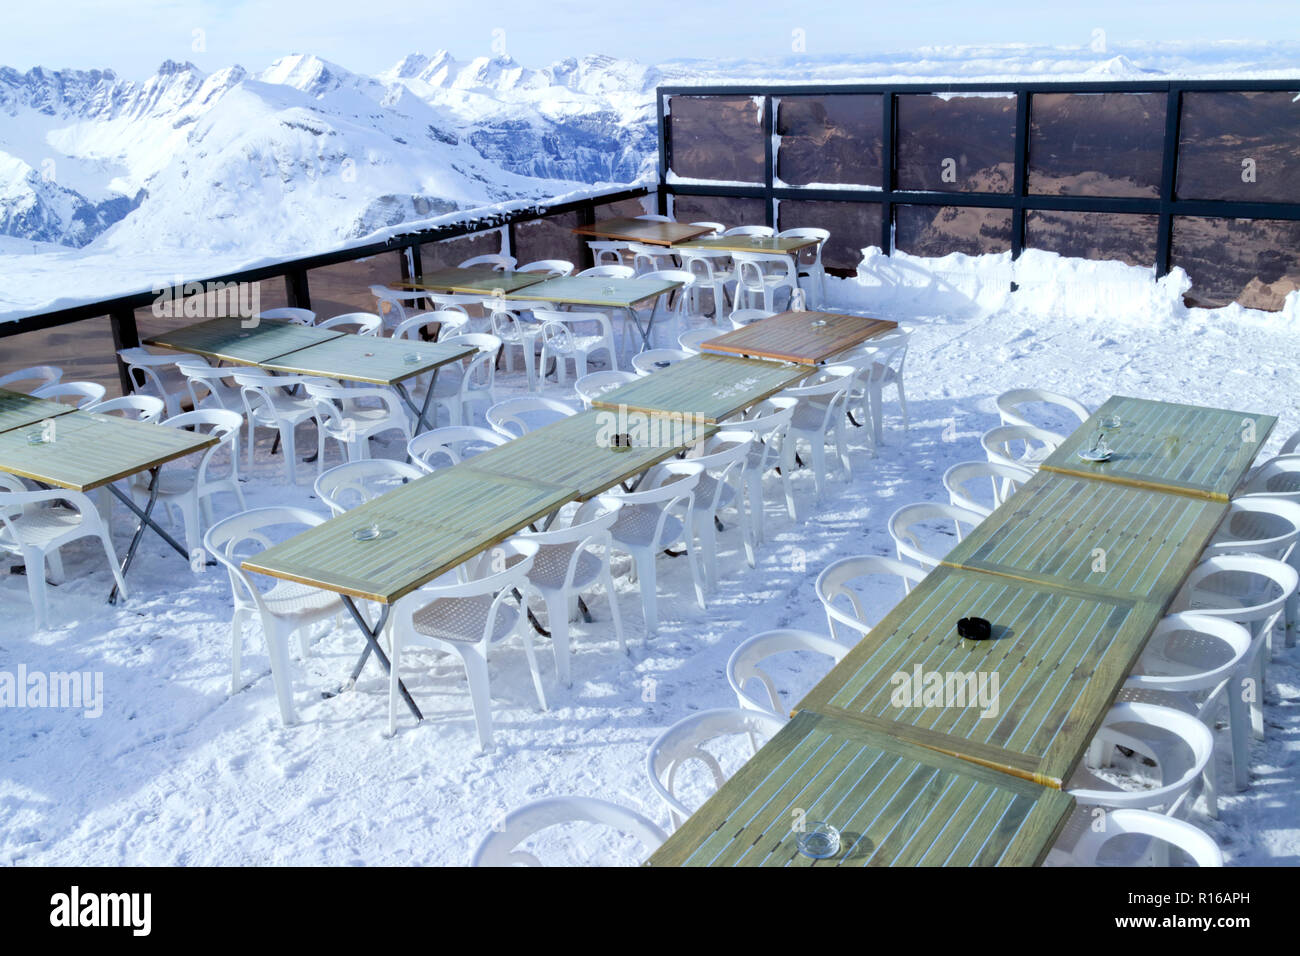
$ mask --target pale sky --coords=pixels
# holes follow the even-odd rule
[[[1066,5],[1057,0],[1007,0],[997,3],[879,0],[695,0],[661,3],[627,0],[612,5],[594,0],[292,0],[57,0],[9,0],[0,16],[0,65],[15,67],[110,67],[127,79],[148,76],[165,59],[188,60],[209,71],[236,63],[255,71],[288,53],[314,53],[356,72],[379,73],[409,52],[431,53],[443,47],[462,60],[504,49],[526,65],[540,67],[565,56],[600,52],[653,64],[667,59],[789,56],[794,29],[802,30],[808,55],[873,54],[961,44],[1024,43],[1086,48],[1095,29],[1104,30],[1111,47],[1162,40],[1294,40],[1300,16],[1295,0],[1181,0],[1090,0]]]

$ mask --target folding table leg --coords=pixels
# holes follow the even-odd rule
[[[422,407],[417,407],[403,383],[395,383],[394,388],[407,406],[417,417],[414,434],[419,435],[423,429],[431,429],[435,426],[427,420],[427,413],[433,397],[436,385],[438,371],[436,368],[432,370],[430,382]]]
[[[372,652],[377,656],[386,673],[391,673],[391,663],[377,640],[378,635],[382,632],[391,608],[387,605],[382,606],[377,624],[372,631],[350,596],[341,594],[342,601],[357,625],[365,636],[367,644],[352,673],[345,689],[349,689],[353,686],[363,670]],[[423,716],[404,684],[399,679],[399,690],[409,709],[417,721],[422,721]]]
[[[121,564],[121,575],[125,578],[143,535],[146,526],[150,527],[184,558],[190,559],[189,552],[151,518],[157,497],[160,469],[156,467],[150,470],[149,499],[145,508],[141,510],[130,497],[112,484],[107,486],[112,494],[125,504],[140,520],[131,540],[127,554]],[[115,583],[108,600],[110,604],[117,604],[118,589]]]

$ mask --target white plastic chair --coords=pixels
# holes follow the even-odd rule
[[[400,701],[399,687],[404,658],[411,647],[426,646],[459,655],[465,668],[480,746],[485,752],[493,748],[491,701],[487,661],[489,649],[514,635],[522,640],[540,709],[546,711],[547,707],[532,641],[532,630],[526,616],[528,579],[539,545],[516,537],[484,554],[467,569],[469,580],[457,584],[428,585],[400,599],[393,608],[390,629],[391,651],[389,710],[389,734],[395,734]],[[494,561],[505,558],[505,570],[492,572]],[[517,592],[521,595],[519,606],[511,604],[508,599]]]
[[[395,391],[380,387],[347,387],[322,379],[307,379],[304,384],[306,392],[315,402],[318,431],[318,447],[317,456],[318,472],[323,469],[326,438],[333,439],[344,449],[346,461],[364,460],[371,457],[369,442],[371,438],[388,431],[398,431],[406,443],[412,436],[412,417]]]
[[[599,264],[576,273],[577,277],[628,279],[635,277],[635,271],[631,266],[621,265],[621,259],[619,263]],[[588,245],[595,245],[594,242]]]
[[[258,314],[257,318],[262,319],[287,321],[295,324],[307,326],[315,325],[316,314],[313,310],[293,307],[280,307],[262,311]]]
[[[518,437],[534,429],[578,413],[573,407],[557,400],[535,396],[521,396],[496,403],[487,410],[486,419],[491,429],[508,439]]]
[[[638,273],[638,278],[649,280],[682,283],[679,287],[667,291],[654,298],[648,309],[642,309],[645,323],[650,325],[652,337],[654,327],[651,323],[652,319],[661,326],[665,322],[672,322],[673,334],[679,334],[690,327],[689,313],[695,281],[695,274],[673,267],[665,267]],[[634,334],[636,342],[640,340],[640,334],[629,328],[628,322],[625,318],[620,346],[624,348],[629,334]]]
[[[801,440],[809,445],[812,462],[817,499],[821,500],[827,475],[825,445],[833,440],[845,482],[851,478],[851,470],[846,439],[847,401],[859,371],[856,365],[840,364],[825,367],[799,385],[785,389],[780,395],[798,400],[787,430],[788,441],[783,443],[782,471],[794,471],[797,445]]]
[[[754,237],[769,238],[775,236],[775,231],[773,227],[764,225],[743,225],[725,229],[722,234],[724,236],[749,236]]]
[[[505,443],[509,438],[490,429],[466,425],[453,425],[428,430],[412,438],[407,444],[407,453],[412,462],[424,473],[430,473],[441,467],[457,464],[473,455]],[[445,457],[447,462],[438,462],[439,457]]]
[[[411,481],[418,479],[426,473],[412,464],[383,458],[350,461],[336,466],[319,475],[314,484],[314,492],[335,516]]]
[[[672,216],[660,214],[642,214],[632,217],[638,220],[669,223],[676,221]]]
[[[130,420],[153,424],[160,423],[166,407],[162,400],[153,396],[141,394],[134,394],[105,400],[86,409],[99,414],[111,414]]]
[[[657,348],[638,353],[632,357],[633,369],[638,376],[643,376],[651,374],[674,363],[691,357],[692,353],[681,349]]]
[[[646,767],[650,785],[667,806],[672,828],[677,828],[695,811],[684,803],[678,791],[684,769],[694,761],[701,762],[713,781],[709,794],[722,787],[727,778],[717,757],[703,746],[719,739],[744,734],[750,741],[750,757],[784,726],[785,721],[765,712],[739,708],[718,708],[690,714],[663,732],[651,745],[647,756]]]
[[[732,311],[728,317],[733,329],[738,329],[759,320],[771,317],[777,314],[763,309],[740,309]]]
[[[855,352],[842,361],[860,361],[862,366],[858,379],[864,401],[861,403],[870,414],[873,443],[879,445],[883,440],[883,395],[886,388],[895,388],[905,432],[910,426],[904,383],[906,357],[913,329],[905,325],[890,333],[868,340]]]
[[[638,378],[637,373],[614,370],[604,370],[596,372],[589,373],[575,381],[574,388],[586,408],[590,408],[594,399],[608,392],[616,389]]]
[[[0,376],[0,387],[7,388],[11,390],[22,391],[54,384],[60,381],[63,373],[60,368],[46,365],[25,368]],[[19,388],[14,388],[15,384],[26,386]]]
[[[699,608],[705,609],[704,590],[694,547],[692,529],[694,525],[694,492],[703,470],[691,461],[671,461],[651,467],[635,492],[614,492],[623,505],[609,531],[616,547],[630,555],[633,562],[630,576],[640,584],[646,639],[658,631],[656,555],[679,542],[684,546]]]
[[[318,323],[316,327],[324,330],[341,329],[350,333],[365,336],[378,336],[384,326],[383,318],[376,314],[360,312],[353,312],[336,316]]]
[[[563,385],[566,381],[566,362],[573,361],[575,368],[575,379],[585,376],[592,356],[602,355],[611,370],[617,370],[618,362],[614,335],[609,315],[595,312],[562,312],[535,310],[532,316],[541,323],[540,333],[541,351],[539,380],[545,382],[548,360],[555,360],[557,381]]]
[[[570,261],[558,259],[544,259],[534,261],[517,267],[516,271],[523,273],[543,273],[550,277],[566,277],[572,275],[576,266]]]
[[[677,344],[680,350],[693,354],[698,354],[703,351],[702,347],[704,343],[716,338],[721,334],[718,329],[711,327],[687,331],[678,336]]]
[[[728,508],[734,509],[742,531],[747,563],[751,568],[756,566],[754,518],[747,507],[743,473],[756,439],[753,431],[722,429],[710,437],[704,445],[702,454],[694,454],[687,460],[704,469],[694,490],[693,526],[699,544],[706,585],[710,590],[717,587],[717,531],[721,521],[721,513]]]
[[[437,340],[448,337],[453,330],[458,329],[467,330],[469,320],[467,313],[458,310],[445,309],[411,314],[393,329],[391,337],[396,340],[425,341],[421,334],[428,326],[433,325],[437,327],[430,339]]]
[[[826,274],[822,259],[823,248],[830,237],[830,231],[813,227],[797,227],[779,231],[776,236],[786,238],[808,238],[818,240],[817,246],[812,247],[812,262],[795,261],[798,278],[808,278],[815,286],[817,295],[815,302],[819,307],[825,303],[825,286]]]
[[[732,299],[727,287],[735,282],[735,272],[729,251],[709,249],[683,249],[680,253],[683,270],[693,274],[695,281],[691,288],[693,300],[691,306],[696,313],[704,314],[700,301],[701,294],[707,290],[712,295],[712,310],[708,313],[716,323],[722,318]]]
[[[868,634],[877,621],[869,620],[862,594],[851,583],[870,576],[884,576],[900,579],[903,584],[903,594],[908,593],[913,585],[920,583],[927,574],[924,570],[900,560],[881,555],[866,555],[842,558],[831,563],[818,576],[815,582],[815,591],[825,610],[830,634],[838,642],[851,646]]]
[[[437,408],[446,408],[451,425],[467,424],[473,421],[475,406],[489,406],[496,402],[495,369],[496,359],[502,348],[501,340],[497,336],[483,333],[464,333],[455,337],[457,342],[472,346],[476,349],[474,353],[456,362],[442,365],[434,388],[435,417]]]
[[[459,312],[469,318],[468,308],[481,304],[482,296],[469,294],[438,293],[426,293],[425,297],[432,307],[433,311],[442,311]]]
[[[48,619],[46,568],[55,584],[64,580],[64,569],[59,548],[80,538],[94,537],[99,540],[120,593],[125,599],[127,590],[108,530],[92,500],[84,493],[60,489],[29,491],[18,477],[0,472],[0,552],[19,556],[25,564],[29,595],[33,606],[35,630],[43,630]]]
[[[489,314],[489,321],[492,332],[502,343],[506,371],[513,371],[515,350],[519,350],[526,375],[527,386],[530,391],[537,389],[537,375],[535,366],[537,341],[543,329],[540,322],[524,317],[525,309],[508,309],[502,300],[485,300],[484,307]]]
[[[376,314],[380,316],[387,327],[394,328],[408,319],[407,304],[414,306],[425,299],[426,292],[419,290],[405,290],[393,289],[386,286],[376,284],[369,286],[370,293],[376,297]]]
[[[469,258],[459,263],[458,268],[468,268],[481,265],[487,265],[497,271],[506,271],[514,269],[517,261],[514,257],[502,254],[487,254]]]
[[[155,353],[141,347],[119,349],[117,354],[125,365],[132,380],[136,385],[134,391],[152,395],[165,401],[169,418],[182,412],[182,402],[189,393],[187,382],[176,366],[177,359],[175,353]]]
[[[259,369],[232,370],[232,376],[241,391],[248,428],[248,467],[252,471],[257,428],[261,427],[274,429],[279,433],[287,474],[291,484],[297,482],[297,457],[295,432],[298,425],[308,421],[316,422],[317,410],[315,400],[305,394],[301,397],[290,394],[289,390],[306,384],[309,379],[295,376],[273,376]]]
[[[627,247],[628,243],[624,241],[594,240],[588,240],[587,245],[591,252],[595,268],[617,267],[623,269],[623,252]],[[633,268],[630,275],[622,275],[608,274],[604,277],[629,278],[636,274]]]
[[[161,425],[216,436],[219,440],[216,444],[195,454],[163,465],[157,478],[157,502],[170,509],[174,506],[181,514],[187,548],[193,554],[202,546],[202,526],[212,524],[214,517],[212,498],[224,492],[233,495],[241,511],[247,509],[238,473],[239,435],[244,419],[239,413],[220,409],[202,409],[167,418]],[[143,510],[149,498],[149,476],[141,472],[130,479],[130,492],[137,505]],[[220,472],[214,461],[224,451],[228,456],[229,468]]]
[[[1023,406],[1045,404],[1063,408],[1080,424],[1087,422],[1091,414],[1081,402],[1067,395],[1042,389],[1030,388],[1008,390],[999,395],[995,401],[1002,425],[1015,425],[1039,427],[1025,416]]]
[[[1261,465],[1246,478],[1237,497],[1241,498],[1265,495],[1300,503],[1300,454],[1283,454],[1270,459]]]
[[[1161,814],[1138,809],[1116,809],[1107,812],[1096,830],[1090,828],[1073,847],[1068,860],[1074,865],[1088,867],[1106,865],[1100,862],[1107,843],[1123,837],[1132,836],[1151,837],[1165,845],[1164,850],[1153,853],[1151,849],[1138,861],[1147,865],[1156,865],[1156,859],[1167,860],[1169,845],[1188,855],[1199,867],[1221,867],[1225,864],[1222,852],[1213,839],[1192,824]],[[1135,862],[1130,857],[1121,864],[1131,867]]]
[[[892,514],[888,523],[889,532],[896,545],[897,555],[900,560],[910,559],[926,571],[938,566],[949,550],[965,537],[963,526],[972,529],[980,524],[984,516],[979,513],[945,503],[923,502],[903,506]],[[941,553],[926,548],[916,532],[919,525],[938,522],[951,522],[956,531],[956,540],[944,547]]]
[[[756,544],[765,540],[764,521],[765,510],[762,483],[764,476],[770,471],[777,470],[785,498],[787,512],[791,521],[798,521],[790,470],[781,467],[784,445],[788,440],[788,430],[799,400],[786,396],[774,396],[747,410],[744,418],[728,420],[725,424],[727,430],[751,432],[755,437],[742,472],[742,480],[746,490]]]
[[[1036,472],[1042,463],[1065,440],[1064,436],[1033,426],[1007,425],[992,428],[981,437],[981,443],[989,461],[996,464],[1016,466]]]
[[[235,367],[214,367],[198,356],[176,361],[176,367],[185,380],[193,409],[215,408],[238,412],[242,415],[245,410],[239,386],[234,383]]]
[[[998,464],[986,461],[970,461],[955,464],[945,472],[942,480],[952,505],[986,516],[1004,503],[1019,486],[1033,477],[1033,471],[1014,465]],[[980,482],[987,481],[991,487],[991,505],[977,499],[966,486],[968,482]]]
[[[830,657],[835,664],[841,661],[851,648],[826,636],[799,629],[776,629],[762,632],[749,638],[736,647],[729,658],[726,667],[727,678],[741,708],[770,714],[783,721],[788,720],[790,708],[784,703],[771,676],[758,665],[778,655],[796,652],[811,652]],[[751,681],[758,681],[762,691],[757,696],[747,688]]]
[[[34,397],[71,405],[77,408],[87,408],[105,400],[107,389],[98,383],[83,381],[63,381],[58,383],[41,387],[30,393]]]
[[[593,506],[579,510],[572,524],[567,527],[538,532],[522,532],[520,538],[538,545],[539,549],[527,576],[531,585],[543,597],[547,610],[547,626],[551,637],[558,679],[566,686],[571,686],[569,623],[575,617],[580,596],[598,584],[604,586],[616,637],[623,652],[627,651],[610,565],[612,545],[609,529],[617,518],[622,501],[614,496],[603,495],[593,500]]]
[[[272,678],[282,721],[287,726],[296,723],[288,650],[289,639],[297,633],[304,657],[308,654],[308,630],[314,625],[334,618],[344,610],[339,596],[332,592],[277,578],[258,576],[259,582],[272,582],[265,592],[254,585],[253,578],[240,567],[241,561],[272,546],[271,527],[282,530],[279,541],[325,522],[325,516],[303,508],[281,506],[252,509],[213,524],[204,537],[204,548],[228,570],[234,603],[231,625],[232,651],[232,695],[240,690],[243,630],[246,623],[257,620],[261,625],[270,661]]]
[[[631,254],[634,271],[639,276],[644,276],[660,270],[669,270],[676,269],[678,265],[676,251],[668,247],[642,243],[631,242],[626,244],[625,251]]]
[[[1291,566],[1300,570],[1300,502],[1253,495],[1235,499],[1230,502],[1228,511],[1202,555],[1207,558],[1225,554],[1250,554],[1287,561]],[[1286,646],[1294,646],[1300,611],[1300,593],[1288,601],[1285,611]]]
[[[517,847],[538,832],[552,826],[577,822],[612,827],[639,839],[647,851],[655,851],[668,836],[654,823],[640,814],[618,805],[589,797],[553,797],[533,802],[506,815],[499,830],[489,833],[475,851],[470,864],[475,867],[490,867],[519,865],[542,866],[541,861],[532,853]]]
[[[793,257],[789,255],[738,251],[731,254],[735,266],[736,284],[734,298],[735,308],[761,308],[767,311],[774,311],[778,291],[784,289],[790,297],[798,288],[798,277]]]

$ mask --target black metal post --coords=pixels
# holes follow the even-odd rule
[[[116,309],[108,315],[116,354],[124,349],[138,347],[140,340],[134,310],[128,309]],[[122,360],[119,353],[117,360],[120,382],[123,395],[129,395],[135,390],[136,384],[132,379],[126,364]]]

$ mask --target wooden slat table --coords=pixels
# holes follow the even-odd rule
[[[0,388],[0,433],[21,428],[76,411],[73,406],[38,398],[25,393]]]
[[[503,293],[511,293],[546,280],[545,273],[538,273],[495,270],[487,266],[475,266],[464,268],[446,268],[418,275],[412,282],[396,283],[396,288],[470,295],[493,296],[499,290]]]
[[[805,711],[798,714],[668,839],[647,861],[660,866],[1026,866],[1043,861],[1074,806],[1072,796],[930,750],[848,721]],[[830,823],[840,834],[840,851],[831,858],[816,861],[798,853],[796,821]]]
[[[1274,416],[1117,396],[1112,396],[1041,465],[1045,470],[1226,501],[1252,463],[1277,421]],[[1104,420],[1117,417],[1123,424],[1119,429],[1106,429],[1106,441],[1115,453],[1108,462],[1090,463],[1079,459],[1077,452],[1092,447]]]
[[[206,358],[242,365],[255,366],[303,348],[321,343],[348,334],[341,331],[315,328],[278,320],[260,319],[255,326],[245,328],[240,318],[218,318],[162,332],[146,339],[143,344],[199,355]]]
[[[392,387],[416,417],[416,433],[433,426],[426,416],[436,383],[437,370],[442,366],[461,359],[475,352],[476,348],[453,339],[443,342],[426,342],[368,336],[346,335],[261,363],[262,368],[291,374],[321,376],[332,379]],[[433,373],[423,405],[416,405],[405,386],[405,380],[426,373]]]
[[[81,492],[106,487],[140,519],[121,567],[123,578],[129,569],[146,526],[152,529],[188,562],[191,553],[152,519],[160,468],[163,464],[208,448],[218,441],[215,436],[90,412],[75,411],[52,418],[49,433],[54,440],[32,445],[23,429],[0,432],[0,470],[48,485]],[[150,474],[148,504],[142,510],[131,497],[112,483],[147,470]],[[117,600],[116,585],[110,595],[110,602]]]
[[[605,393],[592,400],[593,408],[643,414],[671,413],[701,417],[705,422],[718,423],[803,379],[815,371],[813,367],[721,355],[700,354],[683,360]]]
[[[731,236],[711,236],[673,243],[675,249],[689,250],[695,249],[731,252],[752,253],[794,256],[804,249],[818,244],[822,240],[806,237],[764,237],[740,235]]]
[[[937,568],[857,644],[799,704],[799,709],[855,720],[876,731],[1059,789],[1073,772],[1164,608],[1159,602],[1070,592],[989,573],[944,567]],[[958,618],[978,616],[991,622],[994,636],[988,641],[970,641],[956,636]],[[926,681],[941,681],[939,697],[926,696]]]
[[[589,225],[576,227],[571,231],[575,234],[610,240],[632,242],[661,246],[668,246],[713,232],[712,227],[630,218],[616,218]]]
[[[642,335],[645,350],[651,348],[650,336],[655,318],[658,297],[681,287],[683,282],[642,278],[623,279],[573,276],[552,278],[504,296],[505,300],[526,301],[538,301],[622,311]],[[656,299],[655,306],[643,327],[634,305],[649,299]]]
[[[897,329],[897,322],[844,314],[823,312],[786,312],[765,319],[761,319],[702,343],[702,350],[808,364],[818,364],[870,339]]]

